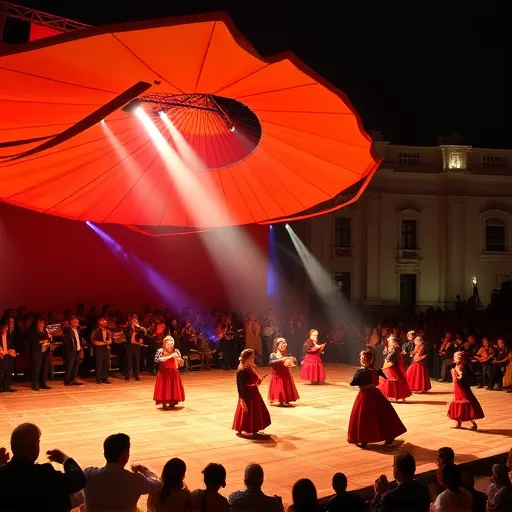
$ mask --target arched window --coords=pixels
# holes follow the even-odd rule
[[[496,217],[488,217],[485,221],[485,250],[491,252],[507,252],[507,225],[505,219]]]

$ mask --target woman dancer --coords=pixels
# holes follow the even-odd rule
[[[279,337],[274,340],[273,351],[270,355],[271,376],[271,380],[269,388],[268,397],[270,403],[278,402],[279,406],[288,406],[290,402],[294,402],[300,398],[296,388],[294,381],[289,369],[296,366],[296,361],[295,357],[287,355],[287,341],[284,337]]]
[[[379,387],[383,395],[390,400],[396,401],[400,400],[404,401],[412,394],[406,379],[404,372],[404,368],[403,357],[398,339],[391,336],[388,339],[388,344],[385,351],[386,356],[383,368],[383,372],[386,377],[381,383]]]
[[[471,389],[470,385],[471,379],[467,366],[467,362],[464,353],[459,351],[454,354],[455,367],[451,371],[454,388],[454,398],[449,407],[448,413],[448,417],[456,422],[454,428],[460,428],[462,422],[470,421],[472,424],[471,430],[477,430],[477,425],[475,420],[484,418],[485,416],[480,404]]]
[[[185,394],[178,368],[183,366],[183,360],[178,349],[176,349],[174,339],[170,335],[164,338],[162,348],[158,349],[155,356],[155,362],[160,363],[155,382],[154,399],[157,405],[162,404],[162,410],[172,409],[177,403],[185,401]]]
[[[353,405],[348,430],[348,442],[364,448],[370,443],[385,441],[386,445],[392,444],[393,440],[407,431],[394,409],[378,388],[379,376],[386,378],[382,370],[373,368],[374,356],[372,351],[361,351],[360,356],[361,368],[356,371],[350,384],[352,386],[358,386],[360,390]]]
[[[411,351],[412,362],[406,373],[406,376],[409,387],[413,393],[422,393],[431,389],[431,384],[429,374],[426,365],[427,352],[424,346],[423,338],[420,336],[416,336],[414,340],[415,349]]]
[[[244,349],[241,353],[239,359],[240,363],[238,369],[236,378],[239,398],[236,410],[232,429],[236,431],[238,435],[242,435],[244,432],[252,435],[256,435],[271,424],[269,412],[262,398],[258,388],[262,381],[259,377],[255,370],[255,353],[253,349]]]
[[[322,361],[320,355],[324,349],[326,344],[318,344],[318,330],[312,329],[309,333],[309,339],[303,344],[303,352],[304,356],[301,367],[301,379],[307,384],[317,384],[325,381],[325,373]]]

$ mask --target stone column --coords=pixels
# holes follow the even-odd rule
[[[380,302],[380,251],[381,225],[382,221],[381,210],[381,195],[377,192],[372,193],[368,193],[366,197],[366,236],[367,240],[366,249],[367,262],[366,269],[366,303],[371,304],[376,304]]]
[[[450,302],[455,301],[456,295],[460,295],[462,300],[466,299],[466,214],[467,202],[466,198],[458,196],[448,196],[447,213],[447,268],[446,291],[446,301]],[[477,225],[474,229],[478,229]]]

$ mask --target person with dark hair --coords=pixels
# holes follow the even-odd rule
[[[440,479],[441,483],[445,489],[436,499],[431,508],[432,512],[471,512],[472,506],[472,497],[470,492],[466,489],[463,481],[461,472],[458,466],[454,464],[445,464],[440,471]]]
[[[360,498],[346,491],[348,483],[346,475],[342,473],[337,473],[333,476],[332,483],[332,487],[336,494],[336,495],[325,504],[324,511],[327,512],[343,512],[347,511],[354,512],[361,512],[364,508],[364,503]]]
[[[455,366],[451,371],[453,381],[454,393],[453,401],[449,404],[448,417],[456,422],[455,428],[460,428],[462,422],[466,422],[470,421],[472,425],[471,430],[477,430],[476,420],[484,418],[485,416],[481,406],[471,389],[471,379],[467,365],[467,360],[463,352],[458,351],[454,355]]]
[[[384,480],[379,479],[376,483],[376,495],[370,507],[370,512],[429,512],[430,502],[428,489],[424,487],[414,480],[416,468],[416,463],[414,457],[406,451],[394,456],[393,467],[394,477],[398,485],[394,488],[390,490],[386,489],[387,485],[382,485],[378,486],[377,483]]]
[[[273,343],[273,350],[270,356],[271,378],[268,393],[268,399],[271,404],[276,402],[281,406],[288,406],[290,402],[294,402],[300,398],[293,378],[290,372],[289,368],[297,366],[295,357],[289,355],[287,351],[288,345],[285,338],[278,336]]]
[[[171,458],[165,465],[162,472],[161,480],[162,484],[159,492],[152,494],[148,499],[148,512],[187,512],[191,511],[190,492],[184,483],[186,471],[186,465],[184,461],[178,458]]]
[[[256,435],[271,424],[270,415],[258,389],[262,381],[255,370],[255,351],[251,349],[244,349],[239,357],[240,363],[237,372],[236,379],[239,397],[232,428],[240,435],[245,432],[252,435]]]
[[[440,470],[447,464],[454,464],[455,458],[455,454],[453,449],[449,447],[442,447],[438,449],[436,463],[438,470],[436,474],[436,479],[433,483],[429,485],[430,501],[434,502],[438,495],[445,490],[440,481]]]
[[[12,512],[68,512],[71,508],[70,495],[82,490],[86,482],[84,474],[76,462],[61,451],[57,449],[47,451],[48,461],[63,465],[64,473],[54,469],[51,463],[39,464],[35,463],[40,453],[40,443],[41,431],[36,425],[29,423],[24,423],[15,428],[11,435],[11,448],[13,456],[12,460],[8,462],[9,457],[5,449],[0,449],[6,465],[0,466],[0,510]]]
[[[390,336],[387,340],[387,345],[384,352],[386,355],[383,367],[383,371],[387,378],[381,381],[379,388],[383,395],[390,401],[396,401],[400,400],[405,401],[405,399],[411,396],[411,391],[405,375],[405,368],[399,339]]]
[[[4,321],[0,327],[0,392],[13,392],[18,391],[10,386],[14,369],[14,363],[16,354],[13,342],[7,321]]]
[[[87,480],[84,492],[85,496],[85,504],[87,512],[103,512],[113,510],[120,512],[136,510],[137,503],[142,495],[150,494],[156,492],[160,489],[159,478],[146,467],[141,465],[131,465],[131,472],[125,469],[130,457],[130,439],[128,435],[120,433],[107,437],[104,442],[104,455],[106,462],[105,467],[87,467],[84,472]]]
[[[47,390],[52,389],[47,384],[46,380],[49,372],[51,344],[50,341],[51,338],[46,328],[44,318],[38,318],[35,325],[28,330],[27,337],[27,343],[29,350],[31,365],[32,389],[37,392],[42,389]]]
[[[325,349],[326,343],[320,344],[318,342],[319,331],[315,329],[311,329],[309,332],[309,336],[303,346],[303,359],[301,365],[301,379],[307,384],[317,384],[322,383],[326,380],[325,370],[322,362],[321,355]]]
[[[293,485],[292,492],[292,497],[293,503],[288,507],[287,512],[315,512],[321,510],[318,502],[317,491],[313,482],[310,479],[304,478],[299,480]]]
[[[500,464],[495,464],[492,469],[491,483],[486,492],[488,497],[487,512],[509,512],[512,508],[512,485],[509,477],[507,473],[507,466]]]
[[[220,464],[211,463],[206,466],[202,472],[204,476],[204,482],[206,489],[198,489],[192,492],[190,498],[192,512],[230,512],[229,504],[227,499],[219,493],[220,488],[226,487],[226,469]]]
[[[471,512],[486,512],[487,508],[487,496],[486,494],[475,489],[475,481],[473,475],[467,471],[463,471],[462,476],[464,484],[466,488],[470,493],[472,497],[472,503],[473,501]]]
[[[68,386],[71,385],[82,385],[82,382],[77,381],[78,371],[80,363],[80,359],[83,354],[83,349],[86,345],[79,329],[79,319],[74,315],[69,321],[69,327],[64,328],[63,332],[62,353],[65,364],[65,369],[64,384]]]
[[[352,379],[350,386],[358,386],[360,390],[353,405],[348,428],[348,443],[356,444],[364,449],[368,444],[383,441],[390,445],[395,438],[407,431],[393,407],[378,388],[379,377],[386,378],[382,370],[373,368],[375,354],[371,351],[365,350],[360,353],[361,368],[357,370]]]
[[[281,497],[277,496],[269,496],[264,494],[261,489],[263,484],[264,478],[263,468],[259,464],[251,463],[245,468],[244,481],[246,489],[233,492],[229,497],[228,501],[231,508],[231,512],[282,512],[284,510]]]

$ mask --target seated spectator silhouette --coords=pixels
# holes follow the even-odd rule
[[[191,502],[192,512],[230,512],[229,504],[226,498],[219,493],[220,488],[226,487],[226,470],[221,464],[209,463],[202,472],[204,476],[204,482],[206,489],[197,489],[191,493]]]
[[[438,469],[436,476],[436,480],[431,484],[429,486],[430,499],[433,503],[438,495],[445,490],[440,482],[440,472],[443,467],[447,464],[454,464],[455,459],[455,455],[453,449],[449,447],[442,447],[438,449],[438,453],[436,462]]]
[[[36,425],[29,423],[24,423],[14,429],[11,436],[12,461],[8,462],[9,455],[4,448],[0,451],[5,464],[0,467],[0,511],[13,512],[21,511],[46,512],[66,512],[71,510],[70,495],[83,489],[86,481],[84,474],[76,462],[61,451],[57,449],[47,451],[48,461],[63,465],[64,473],[55,470],[50,463],[40,464],[35,463],[40,453],[40,443],[41,431]]]
[[[487,496],[486,494],[475,489],[475,481],[473,475],[467,471],[463,471],[462,476],[465,487],[471,494],[473,503],[471,512],[486,512],[487,504]]]
[[[389,490],[385,490],[381,487],[376,486],[377,493],[370,507],[371,512],[428,512],[430,505],[429,490],[414,480],[416,465],[414,457],[406,451],[394,456],[393,467],[394,478],[398,484],[396,488]]]
[[[324,508],[325,512],[343,512],[347,511],[356,512],[361,512],[364,507],[364,502],[358,497],[346,491],[348,482],[346,475],[342,473],[337,473],[333,476],[332,483],[332,487],[336,494],[336,496],[332,498],[326,503]]]
[[[487,512],[510,512],[512,509],[512,485],[509,477],[507,473],[507,467],[499,464],[495,464],[492,470],[491,483],[486,491],[488,497],[487,508]]]
[[[104,442],[104,455],[106,462],[105,467],[89,467],[84,470],[86,476],[85,505],[87,512],[107,512],[111,511],[122,512],[136,512],[138,502],[141,496],[155,492],[160,489],[160,483],[157,476],[144,466],[140,465],[131,465],[131,472],[125,469],[130,457],[130,439],[128,435],[120,433],[107,437]]]
[[[471,512],[472,506],[472,497],[470,492],[465,488],[460,469],[456,464],[446,464],[440,471],[440,482],[445,490],[437,497],[431,508],[432,512]]]
[[[161,488],[159,492],[151,495],[148,500],[148,512],[189,512],[191,509],[190,496],[190,492],[184,483],[186,471],[186,465],[184,461],[178,458],[173,458],[168,461],[163,468],[161,480]]]
[[[251,463],[246,467],[245,472],[244,481],[246,489],[233,492],[228,499],[232,512],[283,512],[284,509],[281,497],[275,496],[268,496],[263,493],[261,489],[264,479],[264,475],[263,468],[258,464]]]
[[[300,479],[293,485],[292,492],[292,497],[293,503],[288,507],[287,512],[320,512],[321,508],[318,503],[318,500],[316,488],[313,482],[309,479],[303,478],[305,479]]]

